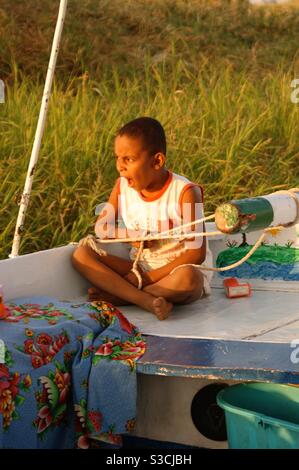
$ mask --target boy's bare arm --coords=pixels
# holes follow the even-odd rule
[[[95,230],[96,236],[103,239],[108,238],[108,234],[115,228],[118,214],[118,195],[119,191],[118,190],[119,184],[118,179],[114,186],[107,202],[99,214],[95,224]]]
[[[95,226],[95,232],[98,238],[104,239],[111,238],[125,238],[129,237],[128,230],[124,227],[118,227],[117,223],[118,217],[118,207],[119,185],[119,178],[114,186],[107,202],[99,214]]]
[[[118,207],[119,185],[119,178],[114,186],[107,202],[102,209],[97,218],[95,226],[95,232],[97,237],[101,239],[105,239],[110,238],[114,239],[118,238],[120,239],[125,238],[136,237],[140,236],[140,233],[132,230],[128,231],[126,227],[118,227]],[[139,243],[133,244],[132,242],[132,246],[137,245],[135,246],[139,247]]]
[[[162,267],[145,273],[143,273],[143,286],[152,284],[167,276],[175,268],[184,264],[196,264],[200,265],[204,262],[206,255],[206,240],[203,236],[202,245],[198,248],[192,249],[188,249],[174,260]],[[181,213],[184,214],[184,204],[189,204],[189,213],[187,218],[186,215],[181,223],[186,223],[194,221],[198,219],[198,211],[196,211],[196,203],[202,203],[201,191],[199,187],[191,187],[186,190],[183,196],[181,204]],[[199,229],[196,231],[205,231],[205,225],[200,223],[200,227],[193,226],[190,228],[190,232]],[[191,240],[195,240],[194,236]]]

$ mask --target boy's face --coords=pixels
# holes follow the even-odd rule
[[[147,150],[143,148],[143,141],[139,138],[133,138],[126,135],[117,136],[115,140],[115,147],[116,167],[119,174],[127,179],[129,186],[138,191],[148,188],[154,182],[158,175],[158,171],[160,168],[157,164],[157,159],[153,156],[149,155]]]

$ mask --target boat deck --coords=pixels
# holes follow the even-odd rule
[[[176,306],[168,319],[159,322],[152,314],[134,306],[127,306],[121,307],[122,312],[145,334],[159,336],[165,336],[175,338],[199,338],[231,340],[247,340],[267,342],[289,342],[299,336],[299,292],[253,291],[252,296],[233,299],[228,299],[225,295],[223,289],[213,289],[211,295],[203,299],[188,305]]]
[[[184,376],[211,379],[238,380],[255,380],[299,384],[299,293],[293,292],[254,291],[250,298],[226,299],[223,289],[212,289],[212,295],[204,299],[189,305],[175,307],[170,317],[162,322],[159,321],[149,313],[135,307],[122,307],[123,312],[147,337],[147,352],[138,362],[138,371],[143,373],[173,376]]]

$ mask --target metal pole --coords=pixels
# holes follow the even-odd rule
[[[25,216],[29,201],[36,164],[38,160],[40,148],[46,120],[49,102],[58,52],[64,23],[67,6],[67,0],[60,0],[60,5],[52,47],[47,73],[43,96],[40,111],[35,137],[23,192],[21,199],[20,206],[14,236],[12,250],[9,256],[11,258],[18,256],[21,234],[23,227]]]

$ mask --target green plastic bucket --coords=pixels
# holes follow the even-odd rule
[[[220,391],[217,396],[217,403],[225,412],[229,448],[250,449],[299,449],[299,389],[295,387],[284,385],[261,383],[244,383],[228,387]]]

